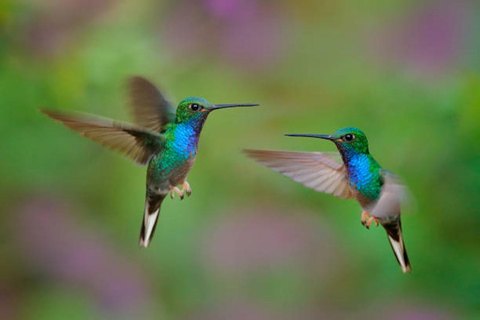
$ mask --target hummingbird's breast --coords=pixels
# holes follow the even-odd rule
[[[373,202],[379,199],[383,182],[379,173],[380,167],[376,161],[368,154],[358,154],[348,159],[347,166],[347,174],[348,180],[357,200],[364,208],[368,206]]]
[[[189,172],[195,161],[198,148],[198,136],[194,128],[184,125],[178,124],[173,131],[166,134],[166,142],[164,147],[160,153],[151,159],[147,173],[147,184],[153,185],[157,188],[162,189],[169,189],[170,186],[175,186],[184,182]]]

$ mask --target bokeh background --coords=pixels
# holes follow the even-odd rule
[[[269,0],[125,1],[98,0],[1,0],[0,5],[0,319],[250,319],[254,320],[313,319],[444,319],[480,319],[480,21],[480,5],[476,0],[436,1]],[[38,112],[39,106],[89,112],[127,121],[125,80],[131,74],[145,75],[177,100],[195,94],[216,103],[257,102],[262,106],[252,109],[233,109],[212,114],[201,136],[199,156],[189,178],[194,193],[187,200],[165,200],[154,240],[146,251],[137,247],[144,202],[145,169],[75,134]],[[360,207],[353,201],[345,201],[314,192],[251,161],[239,151],[243,148],[266,148],[305,151],[334,150],[333,144],[321,140],[284,138],[283,133],[330,133],[343,126],[360,126],[370,138],[370,150],[381,164],[402,176],[416,199],[403,215],[404,235],[414,273],[402,275],[381,228],[368,231],[360,225]]]

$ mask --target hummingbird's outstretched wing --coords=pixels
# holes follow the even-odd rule
[[[166,125],[175,121],[175,109],[172,105],[152,83],[143,77],[138,76],[130,77],[129,84],[130,105],[133,113],[134,123],[142,127],[144,127],[155,132],[164,132]]]
[[[341,198],[354,198],[346,178],[346,169],[344,165],[337,162],[326,155],[330,153],[310,152],[276,151],[272,150],[255,150],[249,149],[244,151],[247,155],[255,160],[259,163],[290,178],[308,187],[317,191],[332,194]]]
[[[383,184],[381,194],[379,199],[370,211],[370,215],[378,219],[386,231],[390,243],[399,264],[404,272],[411,272],[411,267],[403,239],[400,212],[400,207],[405,198],[407,191],[405,186],[401,183],[400,179],[388,170],[382,169],[380,173],[383,179]]]
[[[41,111],[50,117],[61,122],[71,129],[78,132],[82,135],[112,149],[117,150],[141,165],[146,165],[153,154],[160,151],[164,144],[165,140],[164,136],[160,134],[147,129],[105,118],[89,115],[48,110],[42,109]]]

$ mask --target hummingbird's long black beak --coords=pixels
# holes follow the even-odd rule
[[[313,134],[285,134],[285,136],[298,137],[304,137],[317,138],[329,140],[334,140],[335,138],[331,135]]]
[[[260,104],[215,104],[217,105],[213,105],[208,109],[211,111],[219,109],[229,108],[238,107],[250,107],[257,106]]]

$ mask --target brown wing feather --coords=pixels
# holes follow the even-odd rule
[[[71,129],[78,132],[82,135],[112,149],[119,151],[139,164],[143,165],[147,164],[152,154],[159,151],[162,147],[164,142],[164,136],[146,129],[123,123],[114,121],[110,119],[87,115],[75,114],[57,111],[45,110],[41,111],[56,121],[58,120]]]
[[[175,121],[175,110],[171,104],[153,84],[145,78],[136,76],[130,78],[129,84],[130,102],[135,124],[147,128],[155,132],[163,132],[165,125]]]
[[[338,197],[345,198],[352,198],[353,196],[349,185],[346,179],[346,170],[344,165],[337,162],[326,155],[328,153],[310,152],[297,152],[285,151],[263,150],[244,150],[247,155],[261,164],[266,166],[275,171],[279,172],[308,187],[317,191],[332,194]]]

